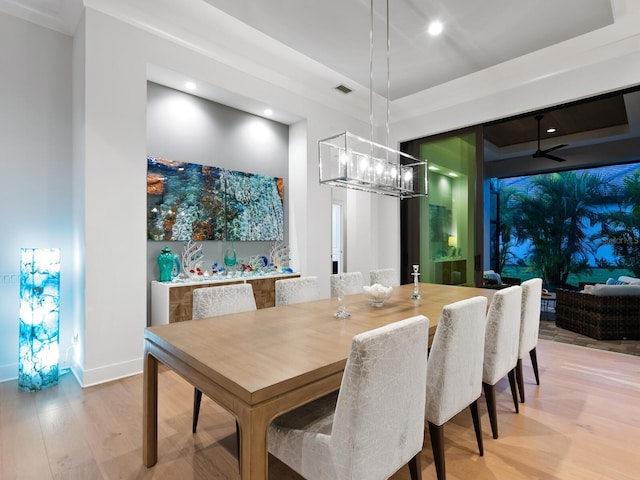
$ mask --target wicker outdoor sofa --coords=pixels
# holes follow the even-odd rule
[[[558,289],[556,293],[556,326],[600,340],[635,340],[640,339],[640,295],[597,295],[570,290]]]

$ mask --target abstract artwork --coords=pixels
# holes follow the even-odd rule
[[[149,156],[147,176],[147,221],[148,239],[155,240],[193,241],[214,240],[243,241],[276,241],[284,239],[284,187],[282,178],[272,177],[202,165],[169,160]]]
[[[20,301],[19,324],[19,359],[18,388],[27,391],[36,391],[57,384],[59,376],[59,315],[60,293],[60,249],[22,248],[21,252],[20,267]]]

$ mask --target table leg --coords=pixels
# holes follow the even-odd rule
[[[238,413],[238,420],[240,431],[240,472],[242,480],[268,480],[268,459],[267,436],[270,420],[265,420],[267,417],[266,413],[259,410],[245,410]]]
[[[145,466],[150,467],[156,464],[157,460],[158,400],[158,360],[149,353],[147,344],[145,341],[144,358],[143,397],[143,462]]]

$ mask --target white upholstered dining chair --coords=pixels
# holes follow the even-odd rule
[[[370,273],[370,285],[379,284],[385,286],[399,286],[399,281],[396,269],[391,268],[386,268],[382,269],[372,270]]]
[[[318,299],[320,297],[318,276],[307,276],[304,277],[285,279],[275,281],[275,305],[289,305]]]
[[[515,374],[518,357],[518,352],[520,333],[520,314],[522,291],[521,286],[513,286],[497,291],[494,295],[487,316],[482,382],[493,438],[498,439],[498,431],[496,397],[496,385],[503,377],[508,376],[513,401],[516,413],[519,412]]]
[[[344,280],[344,289],[343,294],[346,295],[362,293],[363,289],[363,277],[361,272],[349,272],[347,273],[330,275],[330,287],[331,297],[337,297],[338,295],[339,281],[341,275]]]
[[[469,406],[472,416],[480,455],[484,455],[481,425],[479,420],[477,403],[482,391],[482,375],[485,335],[487,298],[483,297],[475,297],[450,304],[444,307],[437,327],[429,354],[426,393],[425,417],[428,424],[438,480],[446,479],[443,424]]]
[[[271,453],[308,480],[382,480],[388,478],[405,464],[409,463],[412,480],[421,478],[419,458],[424,436],[424,423],[425,389],[427,376],[427,347],[429,322],[425,316],[417,316],[359,334],[354,337],[339,391],[277,417],[271,425],[268,436],[268,446]]]
[[[520,394],[520,400],[523,404],[525,399],[523,369],[522,366],[522,360],[529,353],[537,385],[540,385],[536,348],[538,340],[540,320],[541,301],[542,289],[542,278],[533,278],[521,283],[522,297],[520,335],[518,359],[516,371],[516,376],[518,387]]]
[[[223,285],[219,286],[199,288],[193,291],[193,308],[192,319],[196,320],[204,318],[213,317],[235,313],[256,310],[256,304],[254,295],[252,285],[248,283],[243,284]],[[194,387],[194,402],[192,432],[196,433],[202,396],[202,392],[198,389]]]
[[[211,287],[198,288],[193,291],[193,303],[192,318],[193,320],[224,315],[246,311],[256,310],[256,304],[251,283],[244,283],[242,284],[224,285]]]

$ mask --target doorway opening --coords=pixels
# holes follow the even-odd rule
[[[343,273],[344,269],[344,239],[343,216],[343,204],[340,202],[334,202],[332,205],[332,249],[331,253],[332,269],[333,274]]]

